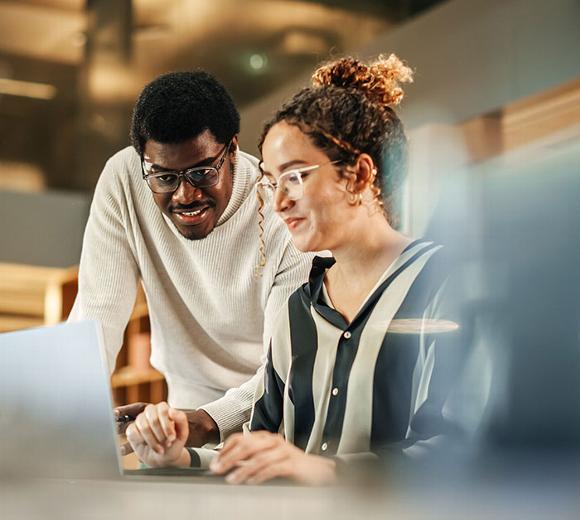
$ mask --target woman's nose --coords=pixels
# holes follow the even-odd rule
[[[279,213],[289,209],[294,202],[288,197],[287,192],[283,187],[277,186],[274,192],[274,210]]]

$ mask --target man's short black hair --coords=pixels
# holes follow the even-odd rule
[[[146,141],[150,139],[165,144],[177,144],[196,137],[205,130],[210,130],[218,142],[224,144],[228,142],[240,131],[240,115],[230,95],[214,76],[204,71],[173,72],[162,75],[147,85],[141,93],[134,107],[130,135],[131,143],[142,157]]]

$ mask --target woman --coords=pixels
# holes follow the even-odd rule
[[[266,125],[261,141],[263,187],[272,194],[263,196],[286,223],[296,246],[303,251],[330,250],[332,258],[315,258],[309,282],[293,294],[280,314],[270,345],[262,387],[258,387],[248,433],[231,436],[209,467],[233,483],[257,483],[281,476],[303,483],[320,484],[335,481],[338,464],[377,458],[384,450],[407,445],[443,432],[441,409],[444,393],[434,386],[434,334],[457,328],[453,322],[435,319],[435,309],[443,281],[439,247],[424,240],[413,241],[395,229],[397,208],[396,199],[406,155],[406,140],[401,122],[393,109],[404,95],[400,83],[412,81],[412,71],[393,55],[368,65],[347,57],[318,68],[313,77],[313,86],[302,90]],[[153,465],[197,465],[202,451],[183,448],[188,426],[183,415],[163,404],[149,407],[148,417],[130,431],[129,439],[141,459]]]

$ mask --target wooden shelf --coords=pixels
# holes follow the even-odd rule
[[[148,309],[147,305],[145,301],[139,301],[139,297],[138,295],[138,299],[132,312],[130,320],[131,319],[132,320],[140,318],[147,317],[148,319]]]
[[[43,318],[17,315],[0,315],[0,333],[14,331],[22,329],[38,327],[45,325]]]
[[[164,376],[156,370],[152,368],[145,370],[139,369],[129,366],[125,366],[115,371],[111,378],[111,385],[113,389],[115,389],[132,385],[137,385],[146,383],[159,382],[164,381]]]
[[[66,320],[72,308],[78,289],[78,267],[64,269],[14,264],[0,263],[0,332],[6,332],[46,325],[52,325]],[[117,367],[111,379],[114,402],[118,405],[139,401],[155,403],[166,399],[167,389],[163,375],[149,365],[150,349],[150,327],[147,304],[143,290],[140,288],[124,337],[124,341],[117,360]]]
[[[77,281],[78,271],[77,267],[65,268],[53,268],[5,263],[0,263],[0,318],[4,318],[1,331],[16,330],[32,326],[56,324],[64,319],[70,313],[77,290]]]

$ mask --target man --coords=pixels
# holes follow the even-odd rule
[[[268,340],[274,316],[293,290],[306,280],[311,258],[295,251],[284,223],[267,206],[263,208],[262,243],[259,239],[257,182],[258,160],[238,150],[239,114],[225,88],[209,74],[201,71],[164,74],[145,87],[134,108],[131,133],[132,146],[120,151],[108,161],[97,185],[84,238],[79,277],[79,291],[70,319],[96,319],[102,323],[109,368],[113,368],[135,300],[138,283],[141,279],[148,303],[151,326],[152,363],[167,379],[171,406],[195,410],[188,414],[191,446],[222,440],[248,420],[263,351],[263,340]],[[143,406],[130,407],[132,416],[142,411]],[[265,253],[265,266],[256,270]]]

